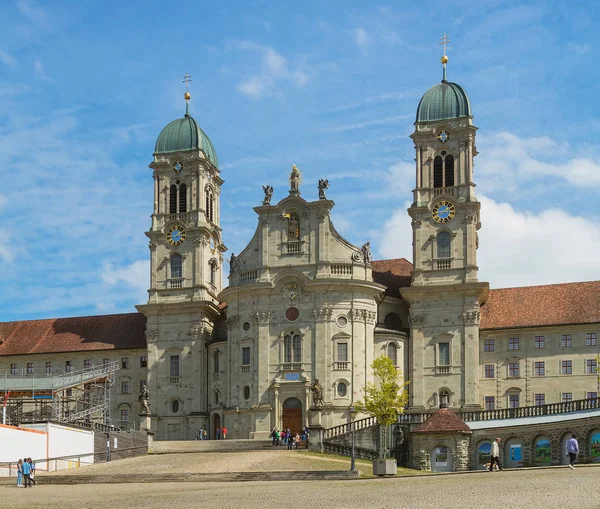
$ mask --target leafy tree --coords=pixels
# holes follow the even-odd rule
[[[396,422],[396,418],[398,414],[402,414],[408,401],[408,392],[405,390],[409,382],[402,382],[402,373],[396,368],[388,357],[383,355],[373,360],[371,365],[375,378],[375,383],[368,383],[364,388],[364,399],[355,403],[355,407],[358,412],[365,413],[375,417],[381,426],[386,427]]]

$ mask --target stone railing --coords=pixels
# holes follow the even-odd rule
[[[291,242],[287,242],[283,247],[283,253],[286,254],[299,254],[303,253],[302,244],[304,243],[301,241],[295,241]]]
[[[438,374],[450,374],[452,370],[451,367],[452,366],[436,366],[435,369],[435,373]]]
[[[238,278],[240,279],[238,279],[241,284],[255,282],[255,281],[258,277],[258,270],[256,269],[250,269],[252,270],[247,270],[239,273]]]
[[[350,433],[354,424],[354,431],[367,428],[377,425],[377,421],[375,417],[368,417],[366,418],[360,419],[352,422],[332,427],[324,430],[324,434],[323,436],[324,440],[332,439],[332,438]]]
[[[179,384],[179,377],[169,377],[169,383],[172,384]]]
[[[298,362],[285,362],[281,364],[281,370],[284,371],[300,371],[302,368],[302,363]]]
[[[351,446],[344,444],[339,444],[328,442],[323,442],[323,448],[324,452],[332,454],[336,454],[344,456],[351,456],[352,450]],[[359,447],[354,448],[355,457],[359,459],[371,460],[378,459],[378,454],[376,451]]]
[[[452,259],[448,258],[449,259],[439,259],[435,260],[436,268],[438,270],[450,269],[452,266]]]
[[[332,275],[352,275],[353,273],[353,266],[350,264],[332,264],[330,269]]]
[[[346,370],[350,369],[350,363],[346,361],[337,361],[333,363],[333,369],[336,370]]]
[[[167,284],[167,288],[172,289],[178,289],[183,288],[185,278],[172,278],[166,280]]]
[[[434,196],[446,195],[453,196],[455,195],[455,188],[451,187],[447,187],[443,188],[434,188],[433,193],[434,191]]]

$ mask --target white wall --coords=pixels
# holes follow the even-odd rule
[[[28,430],[6,425],[0,425],[0,458],[0,476],[9,476],[9,466],[2,463],[14,462],[11,475],[16,476],[16,464],[18,460],[27,457],[31,457],[35,460],[47,457],[48,434],[44,431],[30,429]],[[36,463],[36,468],[45,469],[46,465],[41,463]]]

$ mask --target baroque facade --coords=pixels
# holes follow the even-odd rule
[[[242,253],[225,258],[227,232],[220,229],[220,199],[228,200],[214,146],[186,108],[186,115],[166,125],[157,139],[152,162],[154,193],[149,231],[150,284],[148,301],[131,314],[0,323],[0,368],[8,377],[50,374],[114,360],[120,361],[111,401],[112,421],[137,421],[140,410],[137,397],[143,383],[149,388],[152,428],[160,439],[193,439],[203,427],[213,436],[217,428],[227,426],[231,438],[266,438],[273,427],[298,429],[309,423],[309,410],[313,405],[311,388],[317,381],[323,393],[317,414],[320,425],[328,427],[347,422],[365,384],[372,380],[371,363],[376,356],[388,355],[410,383],[409,412],[430,411],[446,399],[451,409],[488,409],[535,405],[593,397],[598,393],[596,376],[600,314],[600,282],[578,283],[494,290],[478,279],[478,231],[482,226],[475,186],[476,129],[468,97],[461,86],[447,81],[444,62],[444,79],[425,93],[418,106],[413,138],[415,149],[415,186],[409,214],[412,222],[413,264],[404,258],[372,261],[369,244],[354,246],[336,231],[329,214],[335,203],[326,196],[328,182],[322,179],[313,193],[299,184],[299,170],[294,166],[289,175],[287,196],[272,205],[273,187],[264,185],[264,203],[254,208],[258,227]],[[227,288],[221,288],[225,266],[229,272]]]

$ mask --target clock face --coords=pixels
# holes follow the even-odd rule
[[[440,201],[435,204],[432,210],[432,216],[434,220],[439,223],[445,223],[451,220],[455,215],[455,208],[454,204],[449,201]]]
[[[295,321],[299,316],[299,311],[296,307],[291,307],[286,310],[286,319],[289,321]]]
[[[444,143],[449,140],[450,136],[449,132],[445,130],[438,131],[437,138],[439,142]]]
[[[174,163],[173,168],[176,172],[180,172],[183,168],[183,163],[180,161],[178,161]]]
[[[173,246],[177,246],[183,243],[186,237],[186,232],[182,225],[175,225],[170,228],[167,232],[166,237],[168,243]]]

